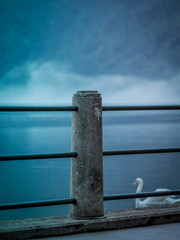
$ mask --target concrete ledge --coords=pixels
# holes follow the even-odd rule
[[[157,207],[138,209],[131,209],[115,211],[110,211],[106,212],[106,216],[102,218],[86,220],[80,219],[73,219],[68,216],[27,219],[18,220],[6,221],[0,222],[0,239],[4,240],[9,239],[14,240],[14,239],[18,240],[29,239],[44,237],[60,236],[70,234],[101,231],[109,230],[122,229],[143,226],[180,222],[180,204],[176,204],[172,206]]]

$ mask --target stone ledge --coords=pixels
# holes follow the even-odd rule
[[[147,226],[161,224],[180,222],[180,204],[176,204],[172,206],[155,207],[138,209],[129,209],[114,211],[110,211],[106,212],[104,218],[92,219],[88,220],[80,219],[73,219],[68,216],[38,218],[7,221],[0,221],[0,239],[4,240],[8,239],[15,240],[13,239],[19,240],[36,238],[43,237],[61,236],[63,235],[79,233],[88,232],[92,232],[109,230],[122,229],[134,227]]]

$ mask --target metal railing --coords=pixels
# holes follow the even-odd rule
[[[133,111],[150,110],[180,110],[180,105],[153,105],[149,106],[104,106],[102,107],[102,111]]]
[[[0,204],[0,210],[16,209],[21,208],[39,207],[66,204],[77,204],[78,199],[71,197],[71,198],[51,200],[38,201],[7,204]],[[0,155],[0,161],[28,160],[40,159],[57,158],[78,158],[78,152],[70,152],[68,153],[62,153],[40,154],[36,154],[14,155]],[[77,112],[79,108],[76,106],[68,106],[64,107],[56,106],[47,106],[49,107],[41,106],[0,106],[0,112],[21,112],[32,111],[30,112],[39,111],[68,111]],[[180,189],[168,191],[161,192],[131,193],[125,194],[111,195],[103,196],[103,201],[111,200],[124,199],[145,197],[152,196],[152,197],[157,196],[176,195],[180,194]],[[180,110],[180,105],[171,105],[167,106],[103,106],[101,110],[104,111],[130,111],[153,110]],[[102,156],[122,155],[143,154],[163,153],[167,153],[180,152],[180,148],[166,148],[162,149],[144,149],[112,151],[103,151]]]
[[[55,112],[64,111],[78,111],[78,107],[76,106],[0,106],[0,112],[35,112],[39,111],[43,112],[41,111],[47,112],[51,111]]]
[[[127,155],[144,154],[152,154],[163,153],[167,153],[180,152],[180,148],[164,148],[160,149],[144,149],[132,150],[128,150],[112,151],[105,151],[103,152],[103,156],[121,155]]]
[[[168,191],[163,191],[157,192],[159,191],[154,192],[150,192],[136,193],[119,194],[109,195],[105,195],[104,197],[104,201],[111,200],[115,200],[130,199],[134,198],[149,197],[163,196],[176,195],[180,194],[180,190],[170,190]]]
[[[59,199],[51,200],[35,201],[23,202],[7,204],[0,204],[0,210],[9,210],[13,209],[28,208],[37,207],[52,206],[59,205],[70,204],[74,204],[78,201],[77,200],[76,198],[67,198],[65,199]]]
[[[46,200],[38,201],[20,202],[18,203],[0,204],[0,210],[4,210],[17,209],[23,208],[40,207],[58,205],[70,204],[74,204],[77,202],[76,198],[68,198],[64,199]],[[78,107],[76,106],[0,106],[0,112],[51,112],[70,111],[78,111]],[[76,158],[78,153],[74,152],[70,152],[68,153],[61,153],[41,154],[35,154],[5,155],[1,155],[0,157],[0,161],[11,161],[28,160],[32,160],[56,158],[72,158],[70,157]]]
[[[12,161],[17,160],[15,161],[24,160],[35,160],[42,159],[59,158],[70,158],[74,157],[75,158],[79,155],[75,152],[72,152],[68,153],[60,153],[44,154],[33,154],[17,155],[1,155],[0,157],[0,161]]]
[[[56,158],[77,158],[78,154],[77,152],[70,152],[68,153],[61,153],[43,154],[29,154],[11,155],[1,155],[0,157],[0,161],[10,161],[29,160],[48,159],[53,158],[51,159]],[[129,155],[144,154],[148,154],[167,153],[171,153],[180,152],[180,148],[163,148],[161,149],[147,149],[129,150],[111,151],[103,151],[103,156],[124,155]]]
[[[104,201],[111,200],[117,200],[128,199],[146,197],[164,196],[173,195],[179,195],[180,193],[180,189],[176,190],[173,190],[157,192],[152,192],[134,193],[122,194],[110,195],[104,196]],[[102,111],[142,111],[147,110],[145,111],[154,110],[180,110],[180,105],[161,105],[157,106],[154,105],[150,106],[104,106],[102,107]],[[121,155],[148,154],[167,153],[171,153],[180,152],[180,148],[164,148],[162,149],[142,149],[130,150],[110,151],[105,151],[103,152],[103,156]]]

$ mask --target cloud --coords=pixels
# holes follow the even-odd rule
[[[136,104],[179,104],[180,100],[179,89],[180,91],[179,75],[167,81],[162,79],[158,80],[144,79],[131,76],[111,75],[86,76],[73,73],[68,66],[64,66],[58,65],[53,62],[38,63],[34,62],[20,68],[12,70],[5,76],[6,81],[11,78],[10,84],[5,87],[0,89],[0,105],[6,104],[27,105],[67,105],[71,104],[71,100],[74,93],[79,90],[97,90],[102,94],[103,104],[113,104],[117,105]],[[19,74],[27,72],[28,79],[27,84],[12,84],[15,80],[18,75],[19,70]],[[13,76],[13,72],[17,73]],[[11,81],[13,77],[14,81]]]

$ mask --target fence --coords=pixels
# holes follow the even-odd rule
[[[109,151],[103,151],[102,146],[102,111],[128,111],[151,110],[180,110],[180,105],[170,106],[126,106],[122,107],[116,106],[106,106],[102,107],[101,95],[95,91],[78,91],[73,97],[72,106],[64,107],[0,107],[0,112],[21,111],[72,111],[72,135],[71,152],[67,153],[38,154],[24,155],[12,155],[0,156],[0,161],[27,160],[33,159],[62,158],[71,158],[71,189],[70,198],[64,199],[14,203],[10,204],[0,204],[0,210],[35,207],[48,206],[64,204],[71,204],[70,213],[71,217],[89,218],[96,217],[100,217],[104,216],[104,201],[110,200],[136,198],[151,196],[156,196],[175,195],[180,194],[180,189],[168,191],[160,192],[133,193],[125,194],[103,196],[103,156],[116,155],[146,154],[176,152],[180,152],[180,148],[152,149],[131,150]]]

